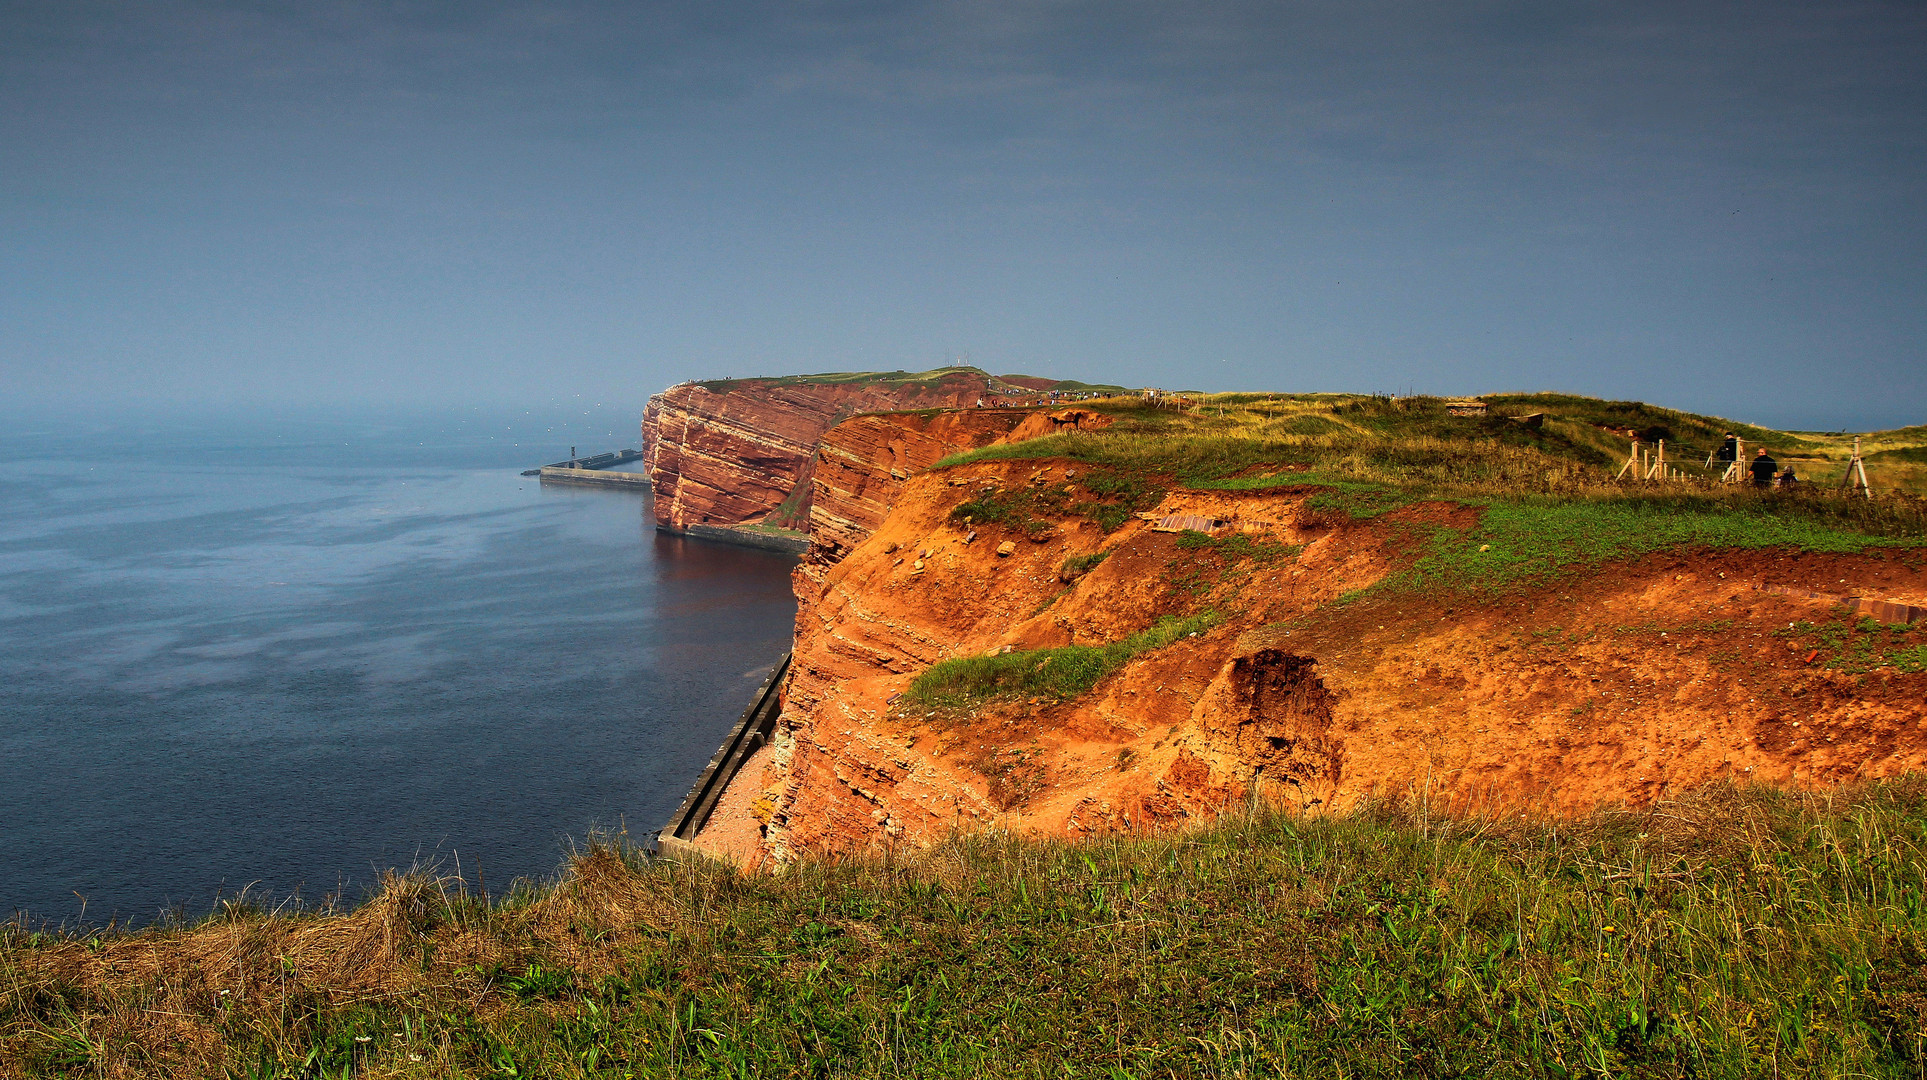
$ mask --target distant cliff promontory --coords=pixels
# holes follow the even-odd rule
[[[642,422],[646,467],[654,489],[654,510],[658,527],[678,532],[694,525],[771,525],[798,530],[809,529],[816,451],[826,431],[841,421],[856,414],[1030,403],[1051,395],[1093,389],[1085,384],[1019,375],[994,376],[974,367],[950,367],[921,372],[842,373],[682,383],[656,395],[649,400]],[[950,447],[940,436],[919,440],[946,453],[986,442],[973,434]],[[959,435],[970,425],[951,423]]]

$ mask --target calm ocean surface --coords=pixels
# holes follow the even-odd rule
[[[515,877],[553,875],[571,842],[624,825],[638,842],[663,823],[791,636],[790,556],[658,536],[637,493],[540,485],[517,471],[566,456],[638,445],[636,409],[579,406],[542,412],[48,420],[8,420],[0,439],[0,909],[50,923],[111,919],[146,921],[176,906],[192,916],[246,887],[269,899],[361,893],[382,869],[434,861],[497,894]]]

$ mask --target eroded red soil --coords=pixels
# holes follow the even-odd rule
[[[1179,547],[1178,538],[1134,519],[1112,534],[1078,518],[1037,539],[951,523],[949,511],[987,486],[1011,488],[1079,472],[1071,462],[999,461],[910,477],[875,533],[856,539],[841,562],[800,572],[796,658],[784,714],[765,767],[739,775],[733,841],[704,833],[711,848],[783,859],[799,852],[934,838],[956,827],[989,824],[1070,836],[1182,823],[1258,797],[1340,810],[1374,793],[1421,790],[1438,802],[1575,812],[1603,803],[1636,803],[1727,776],[1809,786],[1927,766],[1927,674],[1843,673],[1809,661],[1809,638],[1774,634],[1795,622],[1831,618],[1827,604],[1758,592],[1761,583],[1927,602],[1927,574],[1917,553],[1838,556],[1773,552],[1696,552],[1601,566],[1537,590],[1496,598],[1384,590],[1344,604],[1332,602],[1402,569],[1418,554],[1409,523],[1470,529],[1478,511],[1454,505],[1411,506],[1371,522],[1333,521],[1305,512],[1306,490],[1170,494],[1155,511],[1225,518],[1259,544],[1302,546],[1295,553],[1252,562]],[[1226,617],[1215,629],[1143,655],[1074,701],[1002,701],[968,716],[905,708],[900,694],[931,663],[1000,649],[1106,643],[1207,605]],[[1068,586],[1058,576],[1065,558],[1105,548],[1111,556]]]

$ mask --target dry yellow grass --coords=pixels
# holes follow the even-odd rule
[[[647,865],[606,844],[577,854],[558,883],[485,906],[446,877],[400,874],[354,911],[268,914],[237,905],[198,926],[113,934],[33,936],[16,925],[0,941],[0,1074],[110,1077],[1059,1076],[1075,1068],[1126,1076],[1421,1075],[1617,1076],[1916,1075],[1927,1054],[1927,909],[1920,901],[1927,832],[1927,786],[1906,779],[1821,795],[1715,787],[1638,812],[1606,811],[1576,822],[1444,812],[1421,797],[1377,803],[1342,818],[1261,812],[1190,832],[1067,844],[975,833],[923,850],[800,863],[782,875],[744,874],[706,862]]]

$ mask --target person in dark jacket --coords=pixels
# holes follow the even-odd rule
[[[1778,464],[1763,446],[1758,452],[1750,467],[1752,482],[1757,487],[1765,488],[1771,486],[1778,470]]]
[[[1725,432],[1723,438],[1723,442],[1714,455],[1714,460],[1724,462],[1733,462],[1737,455],[1737,438],[1732,432]]]

